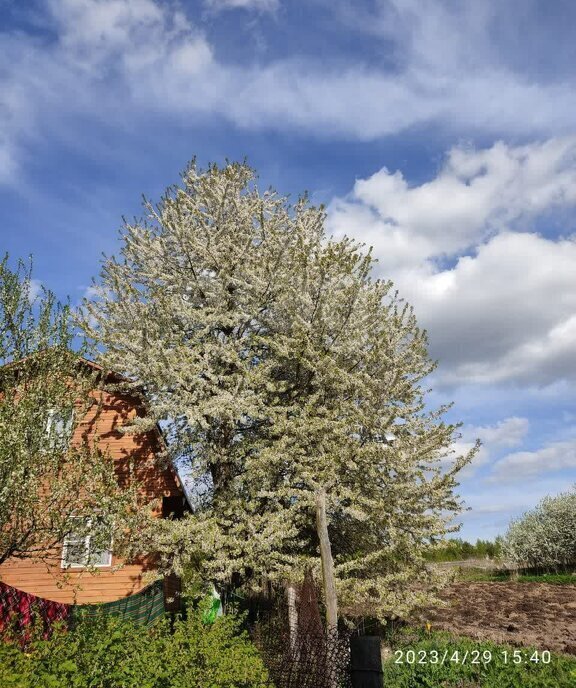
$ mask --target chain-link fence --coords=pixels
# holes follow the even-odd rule
[[[278,595],[269,613],[255,625],[254,637],[270,673],[271,678],[276,688],[350,688],[350,638],[348,633],[343,631],[328,633],[324,630],[321,618],[316,587],[309,573],[301,586],[297,586],[294,607],[290,609],[286,595]]]

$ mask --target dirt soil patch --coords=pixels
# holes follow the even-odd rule
[[[553,651],[576,655],[576,585],[554,585],[542,583],[492,582],[461,582],[452,584],[442,594],[442,599],[447,603],[447,607],[428,610],[421,618],[431,623],[433,629],[449,631],[461,635],[515,645],[532,646]]]

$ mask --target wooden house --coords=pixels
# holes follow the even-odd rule
[[[99,383],[90,395],[97,401],[77,424],[70,442],[78,442],[96,440],[99,448],[113,458],[118,479],[123,480],[131,461],[143,497],[151,502],[157,500],[161,506],[154,513],[159,517],[179,517],[188,509],[184,491],[176,471],[172,467],[159,467],[156,457],[162,448],[163,439],[159,429],[135,435],[121,433],[120,429],[132,417],[145,415],[145,407],[140,397],[104,390],[121,378],[113,373],[106,373],[93,362],[82,360],[84,364],[96,372]],[[112,542],[109,550],[97,553],[96,573],[86,569],[84,548],[89,552],[89,542],[71,537],[60,545],[57,553],[44,561],[12,558],[0,565],[0,581],[21,591],[49,600],[72,604],[89,604],[114,601],[140,592],[148,583],[143,574],[154,567],[154,559],[124,562],[114,554]],[[66,422],[57,417],[49,418],[47,431],[59,431]]]

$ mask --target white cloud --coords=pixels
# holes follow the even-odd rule
[[[43,289],[43,283],[39,280],[32,278],[29,283],[28,297],[31,302],[42,295]]]
[[[83,298],[91,300],[95,300],[100,298],[101,290],[97,287],[91,284],[90,286],[83,288]]]
[[[217,114],[245,128],[305,129],[317,135],[369,140],[432,122],[460,130],[530,135],[573,130],[576,90],[568,75],[549,82],[530,80],[492,57],[490,12],[472,6],[465,10],[420,0],[378,3],[378,13],[364,16],[356,6],[355,30],[371,32],[394,63],[384,68],[360,55],[343,67],[338,57],[322,56],[304,59],[296,54],[264,64],[229,65],[216,59],[214,47],[177,5],[156,0],[49,0],[44,6],[50,14],[37,19],[54,31],[54,40],[49,42],[20,34],[0,33],[5,69],[0,81],[1,104],[0,128],[6,138],[0,143],[1,157],[11,156],[39,129],[66,127],[66,119],[79,115],[107,120],[121,119],[125,125],[152,112],[181,116]],[[266,10],[279,6],[276,0],[211,0],[213,8],[238,7]],[[479,204],[497,194],[497,187],[487,188],[476,178],[473,197]],[[454,206],[455,220],[466,218],[466,209]],[[398,236],[395,249],[400,255],[407,250]],[[425,204],[425,189],[418,202]],[[454,166],[466,161],[454,159]],[[467,203],[468,194],[459,195]],[[499,161],[487,160],[489,166]]]
[[[489,14],[448,16],[445,9],[414,1],[393,3],[395,21],[374,27],[394,26],[398,45],[408,36],[394,73],[352,62],[346,69],[294,58],[242,67],[221,64],[206,37],[175,6],[151,0],[49,0],[54,41],[49,44],[4,33],[0,37],[7,67],[0,79],[0,178],[7,182],[17,174],[23,153],[45,130],[68,132],[68,123],[75,118],[96,118],[129,126],[140,116],[156,112],[184,117],[219,114],[244,127],[293,126],[325,133],[369,139],[421,122],[455,120],[470,126],[470,117],[483,120],[491,107],[498,108],[498,126],[506,128],[507,97],[517,97],[526,84],[506,82],[514,75],[490,74],[490,88],[500,96],[489,99],[482,83],[494,65],[481,59]],[[445,383],[518,381],[548,384],[564,377],[576,378],[576,283],[573,278],[576,243],[569,238],[551,240],[535,233],[544,215],[573,211],[576,201],[576,137],[564,137],[517,147],[500,142],[484,150],[454,147],[434,179],[412,186],[401,172],[383,169],[367,179],[357,181],[351,194],[330,204],[330,224],[336,234],[347,232],[374,246],[383,274],[393,278],[403,295],[415,305],[420,322],[430,331],[432,355],[441,361],[440,371]],[[563,89],[562,83],[549,86],[529,84],[531,96],[514,102],[514,130],[523,131],[521,118],[530,112],[530,124],[538,120],[539,107],[549,107],[555,129],[576,109],[576,88],[557,98],[541,89]],[[465,80],[456,76],[469,32],[478,48]],[[436,30],[441,26],[456,28],[454,22],[465,27],[463,37],[445,37],[446,45],[438,45]],[[471,102],[460,89],[470,89],[474,96]],[[535,92],[538,103],[528,103]],[[443,78],[428,78],[437,71]]]
[[[17,171],[17,164],[12,150],[10,144],[4,143],[0,137],[0,185],[8,183],[15,178]]]
[[[61,47],[75,51],[82,51],[87,53],[91,50],[102,52],[112,52],[116,50],[122,53],[130,49],[130,41],[139,35],[144,38],[146,31],[156,32],[158,26],[164,24],[164,17],[161,8],[152,0],[110,0],[106,1],[82,0],[49,0],[51,11],[59,29],[59,40]]]
[[[54,32],[55,40],[49,43],[22,34],[0,33],[0,48],[4,54],[3,71],[0,76],[0,180],[11,181],[18,172],[18,163],[27,147],[47,131],[68,133],[67,123],[76,118],[86,118],[101,122],[118,123],[133,127],[133,119],[157,110],[176,112],[183,106],[189,111],[193,101],[195,111],[201,111],[211,84],[212,53],[209,44],[181,12],[153,0],[49,0],[45,8],[50,14],[37,19]],[[198,99],[198,86],[207,93]],[[201,74],[205,84],[194,84]]]
[[[576,204],[576,136],[516,147],[500,142],[487,149],[479,150],[461,147],[451,149],[442,168],[434,179],[418,186],[410,186],[400,171],[391,172],[384,168],[367,179],[356,181],[352,192],[347,198],[335,200],[331,206],[331,228],[337,236],[348,232],[350,225],[364,224],[363,240],[374,245],[384,270],[393,271],[402,267],[418,266],[422,261],[437,257],[456,255],[474,246],[500,230],[525,222],[529,223],[542,212]]]
[[[462,438],[451,445],[451,449],[458,455],[466,454],[474,447],[476,439],[481,440],[481,447],[471,462],[460,472],[460,479],[466,479],[474,476],[479,468],[488,464],[492,458],[493,452],[502,447],[518,446],[522,443],[529,429],[529,422],[527,418],[510,417],[500,421],[493,425],[481,426],[468,426],[462,429]],[[449,464],[451,460],[447,459],[445,463]]]
[[[403,296],[414,305],[420,324],[429,330],[432,355],[441,361],[440,374],[444,383],[520,381],[546,385],[563,378],[576,379],[576,242],[573,237],[547,239],[533,231],[539,224],[574,211],[576,204],[576,138],[572,137],[515,147],[500,142],[485,150],[453,148],[434,180],[411,187],[401,173],[383,169],[367,179],[357,181],[350,195],[333,201],[329,207],[329,230],[337,236],[350,235],[373,247],[380,274],[392,278]],[[443,269],[447,259],[453,264]]]
[[[505,446],[509,447],[516,446],[522,443],[529,429],[530,424],[528,418],[514,417],[510,417],[497,422],[495,425],[471,427],[466,429],[466,436],[478,437],[482,441],[484,446],[491,447],[496,447]]]
[[[490,459],[490,454],[485,446],[481,446],[470,463],[465,466],[459,473],[459,480],[463,480],[472,477],[477,471],[481,467],[488,463]],[[474,441],[466,442],[468,441],[459,440],[451,444],[450,449],[455,453],[444,460],[443,463],[446,467],[451,466],[454,456],[461,456],[466,454],[472,450],[475,445]]]
[[[181,11],[170,11],[155,0],[50,0],[52,16],[58,31],[59,38],[56,50],[52,56],[55,62],[67,60],[72,70],[84,68],[89,79],[96,67],[109,71],[100,72],[100,76],[107,77],[106,81],[113,89],[115,84],[108,79],[115,74],[134,93],[151,88],[149,80],[169,73],[177,76],[183,73],[189,76],[200,72],[211,65],[212,56],[210,47],[204,38],[190,23]],[[92,80],[92,89],[99,85]]]
[[[274,12],[279,9],[280,4],[279,0],[204,0],[204,5],[209,9],[213,11],[221,11],[231,9],[243,9],[260,11],[265,12]]]
[[[550,444],[534,451],[523,451],[510,454],[495,463],[490,480],[495,481],[513,481],[518,482],[544,474],[548,475],[553,472],[569,469],[576,469],[576,440],[570,440]]]
[[[515,380],[526,383],[547,384],[560,379],[576,379],[576,340],[574,336],[576,308],[576,281],[573,274],[576,261],[576,242],[572,240],[549,240],[534,234],[502,233],[478,248],[476,255],[460,258],[453,269],[424,274],[412,282],[407,274],[399,275],[397,280],[403,294],[415,304],[421,323],[429,329],[433,354],[439,358],[444,369],[445,381],[492,382]]]
[[[473,541],[476,537],[493,538],[499,534],[504,534],[511,520],[532,508],[546,495],[555,495],[570,488],[571,480],[543,473],[537,480],[524,480],[518,475],[516,486],[510,481],[500,480],[488,483],[476,479],[465,481],[462,486],[462,495],[471,510],[463,513],[460,518],[465,524],[460,536]]]

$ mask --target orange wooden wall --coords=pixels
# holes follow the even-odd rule
[[[80,569],[61,569],[61,548],[50,554],[50,563],[12,558],[0,566],[0,581],[19,589],[47,599],[63,602],[80,604],[112,601],[137,592],[147,585],[147,581],[143,580],[143,573],[154,567],[151,561],[130,562],[116,571],[111,570],[122,561],[113,555],[111,567],[99,568],[96,574]],[[101,401],[91,409],[77,426],[72,442],[78,442],[85,438],[89,440],[97,437],[100,449],[107,452],[115,461],[119,477],[126,473],[125,468],[130,460],[134,461],[137,477],[142,487],[142,493],[150,501],[167,496],[182,495],[182,490],[174,471],[168,468],[163,469],[155,466],[155,455],[160,446],[160,435],[154,431],[137,435],[122,434],[118,429],[131,417],[137,414],[138,402],[134,399],[123,395],[94,391],[93,396]]]

